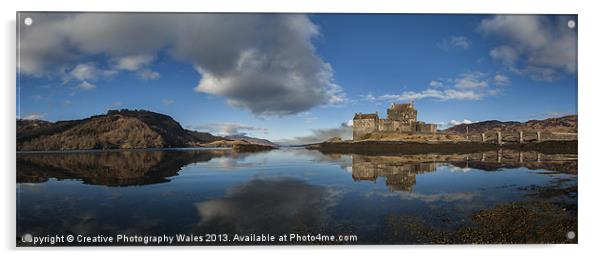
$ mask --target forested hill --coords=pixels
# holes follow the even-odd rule
[[[50,122],[41,120],[17,120],[17,150],[69,150],[92,149],[114,149],[147,148],[188,147],[225,139],[206,132],[199,132],[183,129],[179,123],[169,116],[145,110],[111,110],[104,114],[78,120]]]
[[[504,122],[493,120],[486,121],[468,124],[462,124],[454,126],[444,130],[442,132],[465,134],[467,126],[470,133],[479,133],[495,131],[546,131],[555,132],[576,133],[578,128],[578,119],[577,115],[570,115],[562,117],[539,120],[532,120],[525,122],[510,121]]]

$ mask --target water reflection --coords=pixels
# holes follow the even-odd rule
[[[257,162],[244,161],[248,154],[234,153],[228,150],[156,150],[152,151],[90,152],[42,153],[18,153],[17,158],[17,183],[34,183],[45,182],[51,177],[59,180],[70,179],[81,180],[87,184],[114,186],[142,185],[168,182],[170,177],[176,176],[183,167],[195,163],[205,163],[214,160],[216,167],[225,170],[233,170],[257,167]],[[443,155],[437,154],[426,154],[395,156],[379,156],[330,154],[322,155],[315,151],[293,150],[295,154],[313,156],[312,161],[318,163],[336,162],[344,169],[352,173],[352,179],[356,181],[375,181],[380,177],[385,178],[385,183],[390,191],[411,191],[416,182],[417,175],[435,171],[439,162],[453,165],[452,171],[466,171],[472,168],[487,171],[494,171],[504,168],[514,168],[525,167],[529,169],[541,169],[577,174],[577,155],[569,154],[543,154],[536,152],[522,152],[511,150],[502,150],[479,153]]]
[[[438,163],[445,163],[453,166],[451,172],[465,172],[472,168],[487,171],[496,171],[505,168],[514,168],[525,167],[529,169],[541,169],[577,174],[577,155],[567,154],[560,154],[548,155],[535,152],[525,152],[510,150],[499,150],[487,152],[468,154],[457,154],[449,155],[429,154],[394,156],[380,156],[352,155],[352,178],[356,181],[375,181],[380,177],[385,178],[385,183],[390,191],[400,191],[411,192],[416,183],[416,176],[422,174],[436,171]]]
[[[274,234],[300,232],[307,233],[317,233],[321,231],[327,226],[328,218],[327,209],[335,205],[340,197],[340,192],[335,189],[310,184],[302,180],[291,178],[281,179],[254,179],[246,183],[228,188],[224,197],[194,204],[201,219],[198,228],[209,233],[267,233]]]
[[[468,155],[463,161],[458,161],[450,162],[454,165],[463,168],[472,168],[487,171],[495,171],[504,168],[515,168],[524,167],[530,169],[541,169],[573,174],[577,174],[577,154],[544,154],[533,151],[529,152],[525,152],[512,150],[500,150]]]
[[[378,156],[339,154],[324,155],[314,150],[285,149],[252,154],[233,153],[227,150],[169,150],[110,152],[23,153],[17,154],[17,236],[27,233],[50,234],[113,234],[118,233],[141,234],[218,233],[318,233],[355,234],[360,236],[359,243],[369,244],[430,243],[565,242],[561,232],[575,229],[577,206],[577,155],[551,154],[505,150],[467,154],[425,154],[394,156]],[[516,228],[512,225],[517,219],[525,221],[525,227]],[[505,240],[489,233],[504,233]],[[562,227],[551,230],[555,224]]]
[[[399,157],[381,157],[383,156],[372,157],[360,155],[353,155],[352,172],[353,179],[357,181],[363,181],[367,180],[372,181],[376,181],[378,177],[382,177],[386,178],[385,184],[387,185],[390,191],[411,191],[416,182],[416,175],[421,173],[434,172],[436,168],[436,162],[424,163],[410,163],[406,161],[400,161]]]
[[[231,152],[227,150],[174,150],[166,151],[162,150],[146,151],[139,151],[76,152],[54,153],[17,153],[17,183],[33,183],[46,182],[51,177],[59,180],[68,179],[74,179],[81,180],[87,184],[114,186],[143,185],[170,181],[168,177],[176,176],[183,166],[199,162],[207,162],[214,158],[225,156]]]

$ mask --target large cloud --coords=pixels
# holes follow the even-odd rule
[[[345,100],[344,93],[334,82],[332,68],[317,55],[310,40],[319,34],[318,29],[305,15],[284,14],[122,14],[95,13],[91,14],[27,14],[22,17],[32,17],[35,22],[31,27],[22,27],[19,48],[20,54],[19,70],[26,75],[43,76],[65,74],[91,55],[108,56],[114,62],[108,62],[106,70],[139,71],[140,78],[155,79],[159,76],[146,68],[159,51],[164,51],[173,57],[193,64],[201,76],[196,91],[225,97],[231,105],[246,108],[257,115],[285,115],[297,113],[318,105],[336,104]]]
[[[562,73],[575,74],[577,67],[577,33],[575,28],[569,28],[568,22],[572,17],[562,16],[516,15],[498,15],[482,21],[478,29],[485,34],[495,37],[500,40],[500,44],[490,51],[490,55],[493,59],[498,60],[514,72],[527,75],[536,80],[552,80],[558,78]]]

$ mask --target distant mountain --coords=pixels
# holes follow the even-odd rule
[[[143,110],[127,110],[109,110],[107,114],[93,116],[85,119],[66,121],[50,122],[39,120],[17,120],[17,150],[64,150],[87,149],[114,149],[145,148],[189,147],[224,139],[207,133],[186,130],[170,116]]]
[[[442,132],[465,134],[467,126],[469,133],[479,133],[495,131],[548,131],[553,132],[576,133],[578,128],[578,118],[576,114],[557,118],[551,118],[543,120],[532,120],[525,122],[520,122],[514,121],[504,122],[493,120],[486,121],[468,124],[462,124],[454,126],[444,130]]]
[[[245,141],[252,144],[262,145],[274,147],[276,147],[280,146],[268,140],[264,139],[251,137],[244,135],[231,135],[224,137],[231,140],[238,140]]]

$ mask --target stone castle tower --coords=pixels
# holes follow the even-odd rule
[[[405,124],[417,123],[417,111],[414,107],[412,102],[404,104],[391,104],[390,108],[387,111],[387,119],[395,121],[400,121]]]

